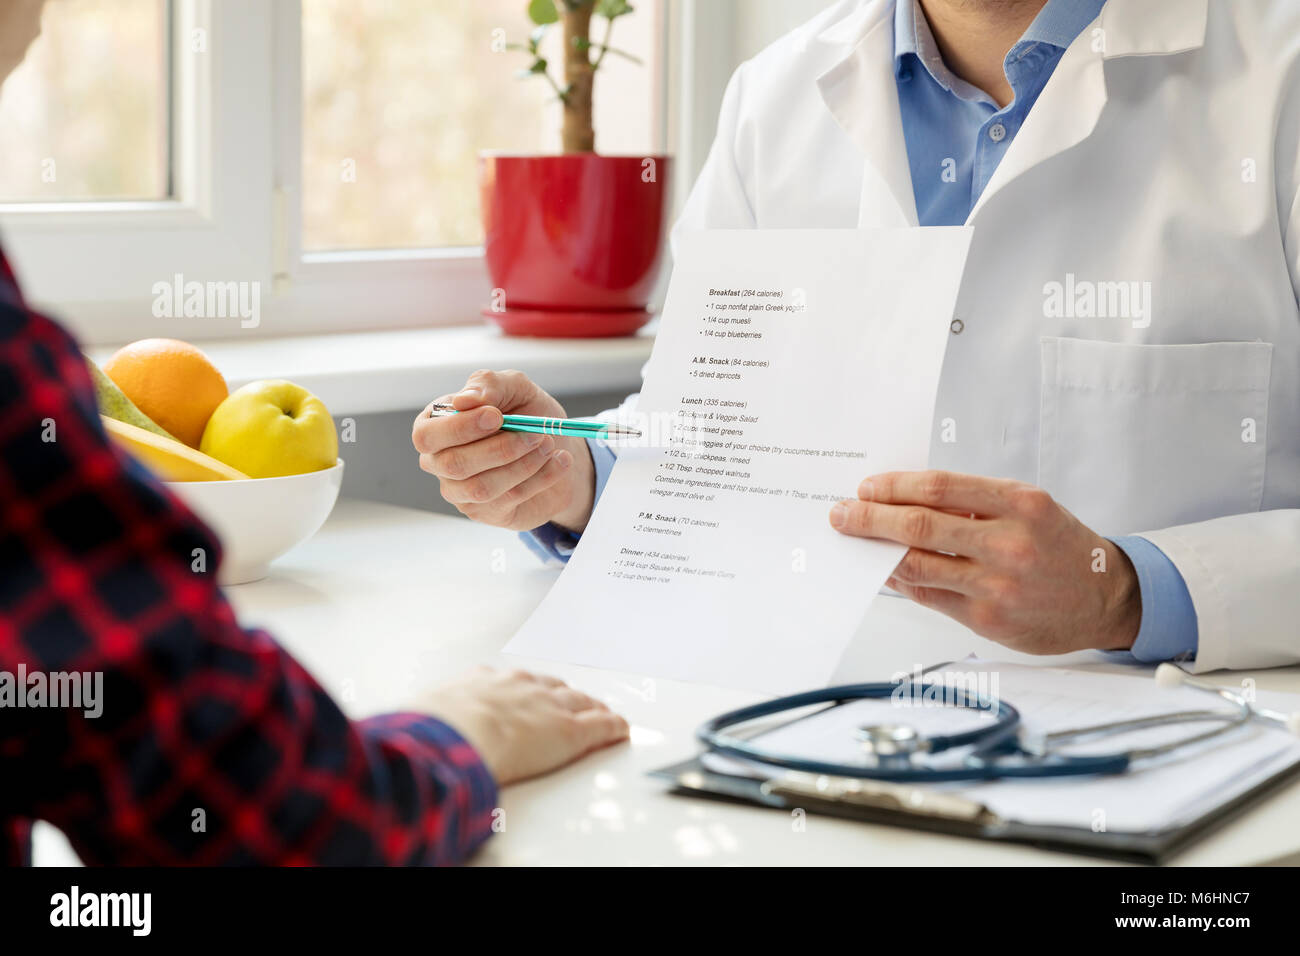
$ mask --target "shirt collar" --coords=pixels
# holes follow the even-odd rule
[[[919,7],[919,0],[896,0],[894,23],[895,57],[895,73],[903,72],[906,55],[914,55],[942,86],[966,98],[969,91],[975,89],[950,72],[943,63],[938,47],[927,21]],[[1097,18],[1107,0],[1049,0],[1015,46],[1046,44],[1064,50],[1073,42],[1087,25]]]
[[[895,64],[895,74],[900,77],[908,69],[907,60],[909,55],[918,59],[931,76],[945,89],[962,99],[971,100],[988,100],[987,95],[951,72],[945,64],[928,22],[919,7],[918,0],[896,0],[894,24]]]
[[[937,46],[926,19],[918,8],[917,0],[896,0],[894,23],[894,42],[896,70],[907,54],[911,54],[926,62],[929,58],[938,56]]]

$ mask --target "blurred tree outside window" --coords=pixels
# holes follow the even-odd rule
[[[561,113],[553,90],[541,77],[518,78],[531,62],[528,56],[501,46],[526,41],[531,27],[524,0],[303,0],[302,226],[304,251],[472,246],[482,242],[476,164],[478,150],[523,153],[559,152]],[[660,151],[659,31],[664,0],[636,0],[634,14],[620,19],[611,42],[642,62],[610,56],[602,70],[594,104],[599,153],[642,155]],[[562,37],[555,29],[543,49],[558,62]]]

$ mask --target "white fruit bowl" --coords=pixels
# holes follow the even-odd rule
[[[222,481],[166,482],[168,488],[190,507],[217,535],[223,547],[223,556],[217,582],[223,586],[248,583],[267,577],[271,562],[313,535],[328,517],[338,497],[345,464],[340,458],[333,467],[304,474],[272,478]]]

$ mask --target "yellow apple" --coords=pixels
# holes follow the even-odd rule
[[[335,426],[324,404],[304,388],[284,380],[262,380],[247,384],[233,392],[216,407],[207,423],[200,445],[202,452],[254,478],[266,478],[306,473],[331,467],[336,463],[338,448]]]

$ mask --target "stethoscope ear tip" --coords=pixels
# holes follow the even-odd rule
[[[1172,663],[1166,662],[1159,664],[1155,672],[1155,679],[1158,686],[1164,688],[1173,688],[1181,685],[1187,676],[1185,672]]]
[[[1189,683],[1195,686],[1204,686],[1197,682],[1185,671],[1173,663],[1165,662],[1158,665],[1154,675],[1157,685],[1162,688],[1172,688]],[[1293,736],[1300,737],[1300,710],[1284,716],[1274,711],[1264,713],[1270,721],[1282,726]],[[1245,700],[1234,694],[1220,689],[1219,693],[1253,715],[1258,713]]]

